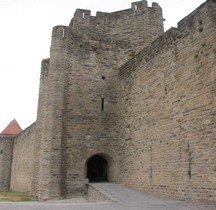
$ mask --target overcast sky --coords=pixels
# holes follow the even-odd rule
[[[43,0],[0,0],[0,64],[0,126],[0,132],[7,126],[9,122],[15,118],[23,129],[27,127],[36,120],[39,87],[40,65],[42,59],[49,57],[52,28],[56,25],[68,25],[73,15],[76,8],[90,9],[93,16],[98,11],[111,12],[126,9],[131,7],[131,2],[137,1],[129,0]],[[165,30],[177,26],[177,22],[187,15],[205,1],[203,0],[155,0],[163,9],[163,15],[165,19]],[[153,1],[149,0],[148,3],[150,7]]]

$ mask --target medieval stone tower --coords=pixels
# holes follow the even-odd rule
[[[40,199],[62,198],[83,195],[86,191],[86,182],[91,181],[105,181],[125,184],[138,189],[158,194],[173,196],[180,198],[209,200],[216,201],[216,121],[215,117],[216,105],[215,91],[216,71],[216,23],[216,0],[208,0],[193,12],[178,23],[178,28],[172,28],[164,34],[162,10],[158,4],[154,2],[150,8],[145,0],[132,2],[131,9],[110,13],[97,12],[96,16],[92,16],[89,10],[77,9],[69,26],[57,26],[53,28],[50,54],[50,58],[42,61],[37,121],[15,138],[14,143],[10,189],[15,190],[29,191]]]
[[[71,22],[69,27],[65,26],[57,26],[53,28],[50,58],[42,62],[42,67],[38,115],[37,124],[37,148],[35,151],[35,158],[33,190],[38,190],[38,194],[40,198],[46,198],[83,193],[85,189],[86,177],[95,172],[89,171],[88,160],[93,157],[103,162],[109,166],[104,173],[104,178],[112,182],[120,182],[119,169],[120,165],[119,146],[119,67],[159,36],[163,33],[163,21],[161,7],[155,3],[149,8],[146,1],[132,3],[132,8],[114,13],[106,13],[98,12],[95,17],[90,16],[90,10],[85,10],[77,9]],[[102,179],[102,174],[97,175]]]

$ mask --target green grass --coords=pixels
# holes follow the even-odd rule
[[[10,191],[6,192],[0,192],[0,201],[12,201],[16,202],[23,201],[31,201],[31,197],[30,197],[29,193],[25,192],[17,192]]]

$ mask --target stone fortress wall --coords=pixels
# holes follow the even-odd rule
[[[86,191],[87,161],[98,154],[107,161],[109,168],[107,176],[109,181],[120,183],[149,192],[181,198],[216,201],[216,163],[215,90],[215,51],[216,47],[215,12],[216,5],[215,0],[208,0],[193,12],[178,23],[178,28],[172,28],[163,34],[163,22],[162,11],[158,3],[154,3],[148,8],[146,0],[132,3],[131,9],[110,13],[97,12],[96,16],[91,16],[89,10],[77,9],[69,26],[57,26],[53,27],[50,58],[42,61],[37,120],[36,123],[22,133],[14,140],[13,159],[11,181],[11,189],[16,190],[29,191],[41,200],[70,197],[84,194]],[[0,153],[0,164],[7,165],[3,160]],[[3,172],[0,168],[0,178]],[[5,144],[1,141],[0,146]]]
[[[90,16],[90,11],[77,9],[69,27],[65,26],[57,26],[53,28],[50,59],[42,61],[41,83],[37,124],[37,160],[34,167],[36,177],[32,184],[34,192],[38,194],[39,198],[45,199],[50,198],[72,196],[85,193],[86,189],[85,182],[87,171],[87,162],[93,155],[100,154],[108,161],[110,169],[108,175],[108,181],[119,182],[118,113],[118,68],[136,53],[140,51],[143,42],[146,46],[155,38],[163,33],[163,21],[161,9],[155,2],[152,7],[147,7],[147,1],[137,2],[137,9],[132,3],[132,8],[123,11],[112,13],[97,13],[96,17]],[[150,25],[153,20],[155,25]],[[126,37],[132,37],[127,40]],[[135,25],[138,21],[139,25]]]
[[[13,155],[11,173],[11,177],[10,190],[14,191],[25,192],[30,192],[31,190],[31,182],[33,174],[32,175],[33,165],[33,158],[34,142],[36,141],[35,136],[35,123],[33,123],[33,124],[20,133],[14,140]]]
[[[120,136],[121,166],[120,165],[121,182],[133,187],[150,192],[191,199],[212,200],[216,200],[216,128],[215,124],[216,102],[215,88],[216,76],[216,12],[215,1],[208,1],[178,23],[178,28],[172,28],[168,31],[124,65],[120,68],[120,104],[121,110],[120,118],[121,132]]]
[[[35,122],[33,124],[17,135],[0,134],[0,191],[5,191],[10,190],[22,192],[31,191],[32,170],[33,166],[33,153],[35,138]]]
[[[13,152],[13,143],[14,136],[12,135],[0,135],[0,190],[2,191],[6,191],[10,189],[10,180],[11,168]]]

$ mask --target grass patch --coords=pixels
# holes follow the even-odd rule
[[[0,201],[12,201],[16,202],[23,201],[31,201],[31,197],[30,197],[29,193],[25,192],[15,192],[10,191],[6,192],[0,192]]]

